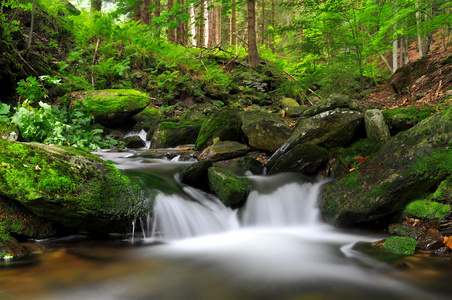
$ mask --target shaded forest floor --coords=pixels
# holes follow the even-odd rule
[[[429,54],[423,58],[419,58],[419,53],[417,49],[417,43],[410,44],[409,49],[409,63],[399,68],[393,76],[391,81],[378,87],[376,91],[361,101],[363,107],[376,108],[384,110],[399,107],[422,106],[448,105],[451,104],[452,90],[452,51],[445,47],[441,39],[432,44]]]

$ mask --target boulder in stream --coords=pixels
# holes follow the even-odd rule
[[[132,219],[137,215],[143,213],[146,196],[139,186],[133,182],[118,169],[93,154],[73,147],[44,145],[43,144],[0,141],[0,195],[18,203],[26,208],[34,214],[46,220],[55,222],[78,231],[103,233],[116,232],[125,232],[129,229]]]
[[[150,148],[168,148],[175,147],[179,145],[189,144],[193,144],[195,143],[202,125],[202,121],[198,120],[199,121],[179,122],[181,123],[171,122],[163,122],[159,123],[153,134],[151,139]]]
[[[198,159],[203,160],[208,159],[213,161],[217,161],[230,159],[246,155],[248,151],[248,147],[246,145],[233,141],[216,141],[212,146],[208,147],[199,154]]]
[[[227,207],[236,208],[243,206],[250,192],[250,189],[252,185],[252,181],[245,177],[238,177],[228,170],[216,167],[212,167],[208,169],[209,184],[210,188]]]

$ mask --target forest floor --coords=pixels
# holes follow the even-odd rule
[[[376,91],[371,94],[361,101],[362,107],[377,108],[384,110],[398,107],[421,106],[432,106],[440,104],[448,105],[452,103],[443,100],[452,97],[452,50],[445,45],[442,39],[439,39],[431,45],[428,55],[420,59],[417,44],[414,42],[409,45],[409,63],[399,68],[392,78],[391,82],[382,85],[376,88]]]

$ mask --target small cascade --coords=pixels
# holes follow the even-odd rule
[[[153,237],[159,237],[169,240],[174,240],[224,232],[235,230],[245,227],[277,227],[314,226],[318,222],[318,212],[316,207],[318,195],[323,182],[313,183],[307,183],[290,177],[289,184],[287,175],[257,176],[251,178],[254,182],[254,187],[248,198],[247,203],[242,213],[240,221],[236,211],[224,206],[217,198],[190,187],[184,187],[184,194],[168,195],[161,193],[156,197],[153,220],[149,219],[142,221],[143,235],[148,238],[154,230]],[[154,225],[150,226],[153,221]]]
[[[146,149],[149,149],[150,145],[150,141],[148,141],[146,140],[147,132],[142,129],[142,130],[138,132],[139,131],[133,131],[128,133],[124,135],[124,139],[125,137],[134,136],[139,136],[144,142],[145,140],[146,145]]]

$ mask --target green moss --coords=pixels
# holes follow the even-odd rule
[[[415,252],[415,250],[417,242],[414,238],[408,237],[390,237],[385,241],[384,245],[384,249],[389,252],[393,254],[400,255],[413,255]]]
[[[234,208],[240,207],[245,201],[250,191],[252,185],[252,181],[245,177],[240,177],[236,176],[231,172],[225,169],[215,167],[211,167],[208,171],[209,181],[209,186],[215,193],[218,197],[226,206]]]
[[[436,201],[440,201],[451,202],[452,192],[452,176],[449,176],[448,178],[441,182],[437,189],[431,196],[431,200]]]
[[[424,179],[428,179],[437,181],[441,181],[450,175],[452,171],[452,152],[447,147],[444,149],[440,149],[435,151],[429,155],[419,157],[409,169],[407,174],[413,174],[416,176],[423,177]]]
[[[450,212],[451,208],[450,206],[439,203],[426,200],[416,200],[407,205],[405,212],[415,217],[419,218],[438,219],[442,219]]]
[[[0,223],[0,240],[7,241],[11,240],[11,237],[9,233],[3,225],[3,224]],[[1,255],[1,251],[0,253]]]
[[[401,108],[396,108],[384,111],[382,113],[387,124],[391,126],[394,117],[408,121],[414,125],[436,113],[436,107],[399,107]]]

